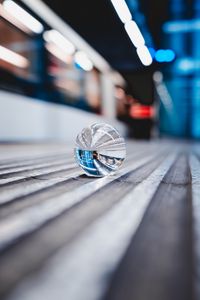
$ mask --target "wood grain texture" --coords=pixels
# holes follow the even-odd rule
[[[113,176],[98,179],[85,176],[73,160],[73,145],[56,144],[0,145],[0,298],[7,300],[38,300],[42,299],[77,300],[169,300],[200,300],[200,211],[199,207],[200,183],[200,153],[198,144],[191,145],[183,142],[160,141],[154,142],[133,142],[127,141],[127,158],[122,168]]]

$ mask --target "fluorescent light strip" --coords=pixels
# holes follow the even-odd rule
[[[53,55],[62,61],[67,64],[70,63],[71,59],[70,59],[71,57],[55,45],[56,44],[50,43],[46,43],[45,46],[48,51]]]
[[[70,55],[74,53],[75,51],[75,47],[72,43],[56,30],[52,29],[53,30],[46,31],[44,32],[43,37],[46,42],[53,43],[63,51],[68,54]]]
[[[152,63],[152,58],[150,53],[147,47],[144,45],[145,46],[138,47],[136,50],[139,57],[143,65],[148,66]]]
[[[163,26],[163,30],[168,33],[172,33],[172,32],[176,33],[185,32],[197,31],[200,30],[200,19],[198,18],[199,19],[184,20],[172,21],[166,22]]]
[[[23,56],[16,53],[2,46],[0,46],[0,59],[1,59],[9,63],[21,68],[27,68],[29,65],[29,61],[24,57]]]
[[[6,20],[18,28],[26,33],[30,34],[32,32],[20,22],[7,12],[4,8],[2,4],[0,4],[0,16],[1,16]]]
[[[75,61],[80,67],[86,71],[88,71],[92,70],[93,66],[92,62],[89,59],[86,54],[82,51],[77,51],[79,52],[76,52],[74,57]]]
[[[43,25],[35,18],[25,10],[13,1],[11,0],[6,0],[3,2],[3,6],[6,11],[15,19],[16,19],[27,28],[32,32],[37,33],[37,34],[41,33],[44,29]]]
[[[145,41],[143,36],[140,30],[135,21],[132,20],[132,16],[128,7],[125,1],[126,0],[111,0],[112,3],[118,15],[121,20],[125,25],[124,26],[127,33],[133,44],[136,48],[137,53],[143,65],[147,66],[151,64],[153,60],[152,59],[151,55],[148,49],[145,45]]]
[[[51,43],[46,43],[45,46],[48,51],[53,55],[61,60],[61,61],[66,62],[66,54],[64,53],[58,48],[53,44]]]
[[[125,29],[129,37],[136,48],[137,48],[144,45],[145,43],[145,41],[135,21],[132,20],[126,23],[125,24]]]
[[[126,3],[124,0],[111,0],[112,3],[119,17],[123,23],[125,23],[131,20],[132,18],[132,16]]]

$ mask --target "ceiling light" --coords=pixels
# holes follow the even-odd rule
[[[125,29],[126,31],[129,36],[129,37],[136,48],[137,48],[144,45],[145,43],[145,41],[140,31],[140,30],[137,25],[133,20],[130,21],[125,24]]]
[[[7,10],[6,11],[2,4],[0,4],[0,16],[2,17],[13,25],[26,33],[30,34],[32,32],[18,20],[14,18],[11,14],[9,14]]]
[[[0,46],[0,59],[1,59],[9,63],[21,68],[26,68],[27,66],[28,68],[29,62],[26,58],[21,55],[17,54],[17,53],[10,50],[2,46]]]
[[[92,70],[93,66],[92,62],[89,59],[85,53],[81,51],[77,51],[79,52],[76,52],[74,57],[75,61],[75,63],[79,65],[83,70],[88,71]]]
[[[3,2],[3,6],[6,11],[15,19],[16,19],[27,28],[31,31],[38,34],[42,32],[44,28],[42,24],[35,18],[25,10],[13,1],[11,0],[6,0]]]
[[[131,14],[127,5],[125,1],[123,0],[111,0],[112,3],[119,17],[123,23],[125,23],[131,20],[132,18]]]
[[[45,46],[48,51],[53,55],[65,63],[68,64],[71,62],[71,56],[68,55],[54,44],[52,43],[46,43]]]
[[[45,32],[44,31],[43,37],[46,42],[52,43],[56,44],[56,46],[63,50],[66,53],[70,55],[74,53],[75,51],[75,47],[72,43],[56,30],[53,29]]]
[[[143,65],[148,66],[152,63],[152,58],[150,53],[147,47],[145,46],[146,45],[142,46],[136,49],[138,55]]]

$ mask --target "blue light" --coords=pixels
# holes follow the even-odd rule
[[[152,58],[156,57],[155,56],[156,51],[153,47],[149,47],[148,49],[150,53]]]
[[[158,50],[157,50],[154,56],[156,61],[159,62],[170,62],[174,60],[175,58],[175,54],[173,50],[169,49],[160,49]]]
[[[193,59],[189,57],[184,57],[186,58],[179,59],[177,62],[177,67],[179,71],[189,74],[189,73],[193,73],[195,69],[195,61],[193,61]]]
[[[170,62],[174,60],[175,56],[175,54],[173,50],[168,49],[166,50],[165,51],[165,60],[166,62]]]
[[[165,50],[161,49],[159,50],[157,50],[155,54],[155,60],[158,62],[165,62]]]
[[[74,66],[79,70],[84,70],[82,68],[78,63],[74,62]]]
[[[172,21],[166,22],[163,26],[163,28],[164,32],[168,33],[179,32],[187,32],[198,31],[200,28],[200,19],[191,19],[189,20],[182,20]]]

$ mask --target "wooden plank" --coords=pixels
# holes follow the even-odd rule
[[[127,142],[127,159],[120,171],[113,176],[99,179],[86,177],[74,163],[72,150],[74,146],[44,144],[32,145],[10,145],[0,146],[0,288],[0,298],[7,300],[65,299],[76,300],[119,300],[123,299],[152,300],[184,300],[192,299],[199,300],[200,296],[200,216],[199,201],[200,177],[199,147],[197,143],[191,147],[189,143],[164,141],[152,142]],[[188,157],[191,152],[190,168],[188,164]]]
[[[45,188],[53,186],[58,183],[64,181],[69,178],[81,174],[81,170],[75,169],[71,171],[76,165],[72,164],[72,165],[65,166],[63,171],[59,172],[53,172],[46,174],[46,176],[42,175],[32,176],[31,177],[24,180],[24,178],[14,180],[14,183],[5,186],[5,182],[0,188],[1,188],[0,199],[0,205],[3,204],[13,201],[17,198],[26,196],[27,195],[31,193],[37,192]],[[137,157],[138,153],[131,155],[129,159],[131,159],[131,157]],[[66,172],[69,168],[70,172]],[[141,155],[141,152],[138,154]],[[12,179],[11,178],[11,183],[12,183]],[[126,162],[127,163],[128,159]]]
[[[65,181],[70,178],[74,176],[78,176],[80,174],[80,170],[78,168],[74,168],[74,164],[72,165],[67,167],[58,174],[58,170],[57,172],[53,172],[49,174],[51,178],[47,179],[47,173],[46,176],[46,180],[40,179],[40,176],[38,176],[32,177],[26,180],[21,179],[17,181],[11,185],[5,185],[1,187],[0,200],[0,205],[16,200],[18,198],[26,196],[35,192],[37,192],[44,189],[48,187],[51,187],[58,183]]]
[[[148,156],[141,159],[136,162],[131,163],[130,165],[120,171],[117,175],[110,177],[105,177],[98,180],[94,179],[90,182],[83,185],[55,199],[51,199],[47,202],[43,202],[38,206],[28,208],[20,213],[5,220],[0,221],[0,249],[2,249],[13,241],[14,241],[22,235],[26,234],[34,230],[48,221],[56,217],[62,213],[70,207],[78,203],[105,186],[128,172],[129,172],[143,164],[147,162],[153,156]],[[47,182],[41,182],[39,188],[44,187],[54,184],[62,181],[57,179],[49,180]],[[30,184],[28,192],[29,193],[35,190],[35,184],[34,189],[30,189]],[[36,183],[36,187],[38,191],[39,183]],[[9,195],[8,193],[4,192],[3,196]],[[22,193],[21,188],[16,191]],[[13,198],[13,190],[11,190],[11,194]],[[2,202],[2,197],[0,199]],[[15,195],[16,198],[16,192]]]
[[[27,164],[24,165],[24,163],[18,163],[18,165],[15,164],[14,166],[10,167],[10,166],[5,168],[5,167],[0,170],[0,178],[8,178],[9,176],[16,175],[16,174],[28,171],[35,169],[45,168],[46,167],[56,165],[60,163],[66,163],[70,160],[66,157],[68,156],[66,155],[62,157],[58,156],[52,158],[44,159],[41,161],[28,161]]]
[[[67,243],[69,243],[87,227],[93,222],[124,197],[128,191],[132,190],[134,185],[135,186],[149,176],[154,169],[160,164],[164,157],[164,155],[156,159],[151,160],[150,162],[126,174],[112,182],[89,197],[85,200],[64,213],[58,218],[44,226],[29,237],[17,244],[16,244],[0,258],[0,280],[3,284],[0,293],[4,292],[17,282],[26,276],[37,268],[41,268],[50,255],[51,255],[59,248]],[[86,178],[81,178],[81,180],[86,180]],[[107,196],[112,194],[112,197]],[[66,187],[67,192],[68,187]]]
[[[52,260],[42,272],[38,274],[25,284],[18,287],[15,293],[9,299],[21,300],[36,299],[41,296],[45,299],[68,299],[72,300],[77,299],[98,299],[104,290],[106,282],[103,278],[116,268],[117,265],[128,245],[131,238],[138,227],[149,203],[163,178],[173,162],[175,157],[173,155],[168,158],[146,179],[140,183],[129,193],[121,199],[120,203],[106,213],[83,233],[81,237],[73,243],[65,248],[56,256]]]
[[[88,178],[83,176],[79,176],[77,177],[71,178],[56,184],[50,187],[45,188],[34,193],[29,194],[23,197],[15,198],[15,200],[6,204],[1,205],[0,214],[0,219],[11,214],[23,209],[23,208],[34,205],[41,202],[50,199],[48,198],[56,197],[60,194],[65,193],[79,186],[80,186],[81,182],[88,182],[92,180]],[[114,188],[118,190],[119,184],[120,186],[120,181],[125,182],[129,181],[133,184],[142,181],[144,174],[148,174],[151,170],[151,165],[153,166],[158,164],[160,159],[164,159],[164,154],[162,155],[156,160],[150,161],[150,165],[144,166],[145,170],[141,167],[135,179],[135,172],[132,180],[131,175],[133,173],[128,173],[117,180]],[[98,198],[100,195],[104,197],[101,192],[105,193],[103,188],[98,194]],[[122,191],[119,189],[119,192],[124,192]]]
[[[194,280],[193,284],[194,294],[196,300],[200,299],[200,164],[199,157],[195,156],[196,155],[191,155],[190,158],[190,162],[192,181],[192,203],[193,231],[193,236],[194,242],[193,240],[194,246],[193,245],[194,264],[194,272],[193,276]]]
[[[66,160],[56,164],[52,164],[50,163],[44,167],[36,168],[32,167],[32,169],[30,171],[28,170],[16,172],[13,172],[5,175],[5,174],[0,176],[0,187],[1,187],[6,184],[16,182],[22,181],[24,179],[31,179],[37,177],[41,178],[41,176],[46,175],[53,174],[71,169],[77,167],[76,163],[73,161]]]
[[[145,299],[152,300],[175,300],[179,299],[184,300],[193,299],[192,280],[192,238],[191,215],[191,179],[187,159],[184,155],[180,155],[179,158],[163,179],[156,193],[148,211],[136,235],[133,239],[129,247],[125,256],[121,262],[104,299],[107,300],[130,300],[134,299],[141,300]]]

